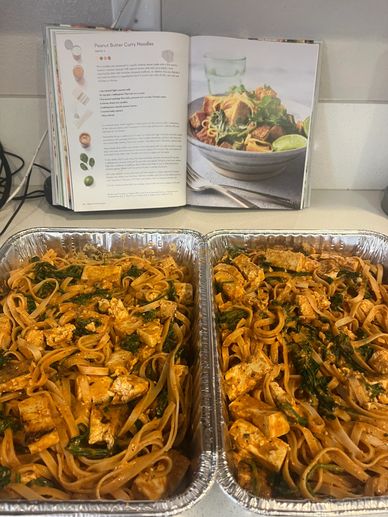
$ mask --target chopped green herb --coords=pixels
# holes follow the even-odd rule
[[[157,398],[157,404],[156,408],[155,413],[158,418],[161,418],[168,404],[168,391],[166,387],[162,389]]]
[[[5,366],[11,360],[11,356],[10,355],[6,355],[4,350],[0,350],[0,368]]]
[[[162,348],[163,352],[170,353],[176,346],[176,338],[173,325],[173,322],[170,322],[169,328]]]
[[[0,466],[0,489],[3,488],[11,482],[11,469],[5,466]]]
[[[361,273],[350,270],[344,268],[338,271],[337,278],[340,277],[344,277],[348,279],[353,279],[353,280],[357,279],[361,277]]]
[[[91,318],[78,318],[74,320],[74,324],[76,328],[74,332],[75,337],[79,337],[85,335],[93,334],[95,332],[86,328],[89,325],[93,323],[94,323],[96,327],[101,325],[101,321],[97,318],[89,317]]]
[[[358,351],[364,360],[365,361],[367,362],[372,356],[374,352],[375,351],[373,347],[367,344],[363,345],[358,348]]]
[[[0,435],[3,435],[5,430],[8,428],[13,429],[11,430],[16,430],[20,429],[20,424],[19,420],[14,417],[10,415],[4,415],[0,412]]]
[[[229,247],[227,250],[228,257],[231,259],[233,259],[242,254],[245,254],[245,250],[246,251],[244,247],[236,246],[234,247]]]
[[[223,312],[218,313],[218,322],[220,325],[224,325],[230,330],[234,330],[241,319],[248,317],[248,313],[245,309],[236,308],[238,309],[233,309]]]
[[[268,480],[272,488],[272,497],[286,498],[291,499],[297,499],[297,490],[291,488],[286,482],[281,472],[278,473],[270,472],[268,476]]]
[[[71,277],[75,279],[80,279],[82,275],[84,267],[81,265],[74,264],[67,267],[63,269],[57,271],[56,276],[58,278],[64,279],[65,278]]]
[[[191,354],[190,349],[189,347],[185,345],[181,345],[178,349],[175,354],[175,358],[177,362],[178,361],[180,360],[187,364],[191,364]]]
[[[40,298],[44,298],[48,297],[52,293],[56,286],[55,282],[51,281],[47,281],[41,286],[37,292],[37,294]]]
[[[155,319],[157,315],[157,313],[156,309],[152,309],[144,312],[139,313],[145,322],[149,322]]]
[[[176,299],[176,291],[174,283],[172,280],[168,280],[168,286],[169,286],[166,293],[167,297],[167,299],[171,301],[175,301]]]
[[[30,315],[36,308],[36,303],[34,299],[31,295],[27,295],[26,297],[27,301],[27,311]]]
[[[371,399],[373,400],[377,398],[380,394],[385,393],[385,390],[382,384],[380,383],[371,383],[373,384],[366,383],[366,387]]]
[[[56,486],[55,482],[44,477],[39,477],[35,479],[30,481],[27,485],[30,486],[36,485],[44,487],[49,487],[53,488]]]
[[[137,333],[132,333],[134,334],[127,335],[122,338],[120,342],[120,346],[121,348],[130,352],[134,354],[138,352],[138,351],[141,346],[141,342],[139,337]]]
[[[131,265],[131,266],[125,274],[125,276],[129,276],[135,278],[139,277],[140,275],[144,273],[144,269],[142,269],[138,267],[135,265]]]
[[[327,386],[331,378],[319,374],[320,366],[313,358],[313,348],[307,341],[299,344],[295,343],[291,348],[291,358],[296,371],[301,375],[302,379],[301,388],[311,395],[317,397],[319,412],[328,418],[334,418],[333,411],[336,405],[334,400],[328,392]]]
[[[348,336],[345,334],[341,333],[333,337],[333,345],[332,350],[338,361],[342,357],[345,362],[349,366],[353,369],[361,372],[366,373],[366,371],[364,367],[360,365],[357,359],[357,352],[353,347]]]
[[[137,419],[134,424],[138,432],[143,426],[145,424],[139,419]]]
[[[151,380],[156,382],[158,380],[158,376],[156,372],[154,370],[152,366],[151,362],[148,362],[145,372],[146,377]]]
[[[107,299],[109,299],[111,296],[108,290],[98,288],[94,291],[90,293],[83,293],[71,298],[71,302],[77,303],[81,305],[85,305],[86,304],[92,299],[95,297],[99,297]]]
[[[343,306],[343,295],[339,293],[336,293],[335,295],[330,298],[330,303],[331,309],[335,311],[340,310]]]
[[[214,283],[214,287],[216,294],[222,293],[223,291],[223,285],[225,284],[229,284],[234,282],[231,280],[228,281],[222,281],[224,282],[215,281]]]
[[[287,418],[292,422],[295,422],[305,427],[308,425],[307,419],[299,415],[295,410],[290,403],[286,402],[282,403],[277,403],[277,407],[286,414]]]
[[[34,267],[35,276],[35,280],[37,283],[42,281],[48,278],[53,278],[62,279],[70,277],[77,279],[81,278],[83,270],[83,266],[79,265],[72,265],[60,270],[53,265],[47,262],[37,262]]]
[[[51,264],[43,261],[44,262],[37,262],[34,267],[35,277],[35,279],[36,283],[40,282],[46,279],[47,278],[55,278],[57,270],[57,268]]]
[[[75,456],[82,456],[86,457],[90,459],[98,459],[108,457],[113,455],[116,451],[104,447],[90,446],[88,443],[89,433],[89,429],[85,426],[80,426],[80,434],[70,439],[66,447],[69,452]]]

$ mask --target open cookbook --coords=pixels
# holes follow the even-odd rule
[[[317,96],[320,45],[316,42],[274,41],[208,36],[193,36],[164,32],[138,32],[63,26],[47,26],[45,35],[47,95],[52,176],[51,180],[53,204],[79,211],[117,210],[189,206],[229,208],[298,209],[309,205],[309,160],[314,112]]]

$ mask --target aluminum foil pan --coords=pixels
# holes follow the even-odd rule
[[[209,489],[214,479],[217,461],[215,435],[215,420],[212,382],[213,362],[209,338],[206,283],[205,244],[203,237],[197,232],[188,230],[140,229],[136,230],[112,229],[105,230],[87,229],[64,229],[38,228],[20,232],[8,239],[0,249],[0,281],[8,277],[8,271],[32,257],[52,248],[60,252],[76,252],[82,250],[87,246],[111,252],[136,251],[151,247],[157,254],[170,253],[179,261],[185,263],[192,268],[194,285],[197,286],[195,304],[197,309],[193,330],[193,345],[195,352],[193,379],[193,406],[190,449],[192,454],[191,461],[191,471],[187,485],[182,492],[165,500],[153,501],[120,501],[92,500],[50,501],[0,501],[0,515],[21,514],[74,514],[87,516],[100,514],[133,515],[171,515],[179,513],[193,506]]]
[[[272,516],[298,516],[302,515],[325,516],[350,515],[354,516],[377,515],[388,515],[388,497],[381,497],[315,502],[304,500],[264,499],[255,496],[239,486],[233,475],[231,466],[228,461],[227,410],[221,387],[217,356],[215,358],[215,404],[217,413],[218,429],[218,464],[217,481],[225,493],[247,510],[261,515]],[[209,269],[221,258],[227,248],[232,247],[247,247],[284,245],[290,248],[297,248],[303,243],[308,243],[318,250],[334,251],[349,255],[357,255],[384,264],[386,278],[388,274],[388,236],[368,231],[294,231],[290,232],[282,231],[228,231],[224,230],[207,234],[207,257]],[[213,344],[217,349],[217,333],[215,323],[215,306],[213,302],[213,288],[209,273],[208,289],[212,319],[211,331]]]

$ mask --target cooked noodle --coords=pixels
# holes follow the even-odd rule
[[[193,289],[189,267],[177,264],[172,256],[159,257],[149,250],[141,254],[116,256],[105,254],[91,258],[83,254],[72,257],[61,257],[52,249],[9,273],[8,285],[0,298],[0,495],[4,499],[20,498],[32,500],[59,499],[156,499],[173,494],[183,481],[190,463],[184,451],[190,421],[191,375],[189,368],[191,323],[193,307]]]
[[[383,268],[359,257],[311,250],[300,252],[282,249],[229,250],[214,267],[213,276],[218,326],[220,366],[224,393],[229,415],[230,456],[239,484],[256,495],[266,497],[321,499],[388,495],[388,285],[383,283]]]

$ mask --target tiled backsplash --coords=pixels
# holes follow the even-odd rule
[[[322,51],[319,99],[314,131],[314,144],[311,156],[312,187],[328,189],[384,189],[388,184],[388,23],[388,2],[384,0],[355,0],[338,2],[338,0],[247,0],[240,2],[229,0],[162,0],[162,25],[164,30],[182,32],[189,34],[212,34],[242,37],[314,39],[322,41]],[[44,92],[42,29],[44,24],[53,22],[109,25],[112,21],[112,10],[109,0],[0,0],[0,138],[8,149],[20,154],[28,161],[47,125]],[[47,145],[40,155],[40,163],[48,164]]]

